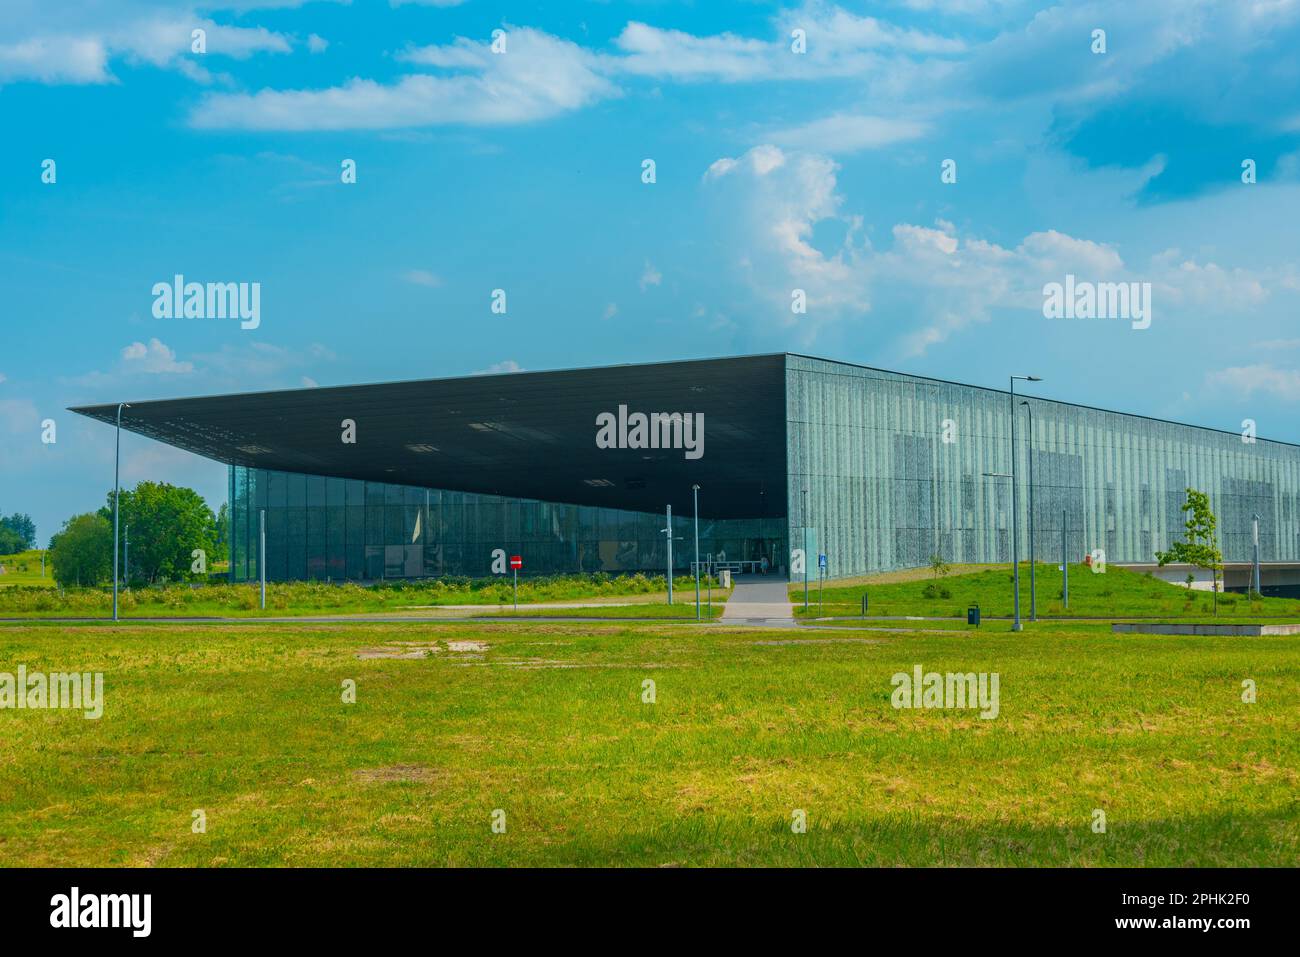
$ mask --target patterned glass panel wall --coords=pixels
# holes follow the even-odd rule
[[[924,565],[935,552],[951,562],[1009,562],[1011,558],[1011,503],[1010,474],[1010,397],[1005,393],[793,355],[787,358],[787,393],[790,541],[798,540],[802,489],[808,489],[808,521],[816,527],[833,576]],[[1147,562],[1181,535],[1186,486],[1208,491],[1219,522],[1219,542],[1227,561],[1248,561],[1251,556],[1251,514],[1259,513],[1262,561],[1300,560],[1300,447],[1267,441],[1244,442],[1239,435],[1032,398],[1043,386],[1018,382],[1017,429],[1021,559],[1029,558],[1029,464],[1032,445],[1034,550],[1040,560],[1059,561],[1063,525],[1072,561],[1094,548],[1104,548],[1109,562]],[[1021,398],[1031,402],[1032,431]]]
[[[524,557],[524,575],[604,571],[664,573],[667,563],[664,515],[535,501],[232,466],[232,580],[246,581],[258,579],[259,512],[265,508],[267,528],[267,576],[269,580],[372,580],[454,576],[482,577],[491,574],[491,551],[497,547]],[[759,560],[765,554],[774,570],[781,568],[786,551],[784,518],[700,520],[701,559]],[[690,515],[674,514],[674,568],[687,575],[694,552],[694,525]]]

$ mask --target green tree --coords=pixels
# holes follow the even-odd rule
[[[51,537],[49,557],[53,576],[61,586],[91,586],[111,581],[112,561],[112,524],[100,514],[87,513],[72,517],[65,522],[62,530]]]
[[[133,580],[154,583],[165,580],[182,580],[196,576],[191,571],[193,550],[202,549],[209,561],[216,555],[214,540],[216,518],[202,497],[193,489],[146,481],[121,494],[119,522],[130,527],[130,573]],[[99,513],[112,523],[113,495],[111,491],[107,497],[107,505]]]
[[[230,518],[228,504],[223,502],[217,511],[214,529],[214,543],[217,550],[220,554],[224,554],[228,551],[230,540]]]
[[[36,534],[35,524],[29,515],[16,512],[6,517],[0,517],[0,540],[10,544],[16,539],[17,547],[8,548],[0,547],[0,555],[29,550],[35,546]],[[5,530],[9,533],[7,538],[3,537]]]
[[[23,542],[21,536],[16,532],[0,523],[0,555],[11,555],[24,551]]]
[[[1185,541],[1172,543],[1167,551],[1155,553],[1160,567],[1172,563],[1185,563],[1211,572],[1213,577],[1214,601],[1214,611],[1217,616],[1219,584],[1219,573],[1223,561],[1216,534],[1217,520],[1210,506],[1208,494],[1189,487],[1186,491],[1186,500],[1182,508],[1185,515]]]
[[[931,555],[929,559],[929,567],[933,572],[936,579],[949,573],[950,567],[942,555],[936,553]]]

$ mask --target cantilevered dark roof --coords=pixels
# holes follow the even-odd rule
[[[785,514],[786,450],[783,354],[734,358],[494,375],[137,402],[122,411],[123,428],[225,463],[417,486],[656,512],[670,502],[679,514],[689,514],[692,483],[701,484],[701,515],[718,518],[775,516]],[[689,461],[679,449],[598,449],[595,419],[600,412],[616,412],[621,403],[632,412],[702,412],[705,420],[704,457]],[[72,408],[74,412],[113,424],[116,404]],[[341,442],[342,420],[356,421],[356,445]]]

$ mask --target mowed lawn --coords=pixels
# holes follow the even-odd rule
[[[1062,600],[1063,575],[1058,564],[1037,563],[1034,569],[1039,617],[1100,617],[1213,618],[1215,597],[1210,590],[1193,590],[1113,565],[1101,574],[1080,563],[1069,565],[1069,607]],[[965,618],[967,607],[979,603],[983,616],[1010,616],[1013,611],[1013,580],[1011,567],[989,568],[980,565],[980,571],[939,577],[913,575],[906,579],[883,582],[826,582],[820,594],[822,613],[826,616],[860,615],[863,593],[868,595],[868,616],[923,615]],[[1266,597],[1251,600],[1244,594],[1220,593],[1218,615],[1225,619],[1282,618],[1300,621],[1300,599]],[[815,578],[809,582],[809,609],[805,614],[803,582],[791,584],[789,593],[798,617],[819,615],[819,589]],[[1030,613],[1030,565],[1026,561],[1020,568],[1021,615],[1027,619]],[[1198,573],[1198,577],[1208,582],[1208,573]]]
[[[639,865],[1294,865],[1300,862],[1300,637],[1190,638],[1110,635],[1102,625],[1055,625],[1024,633],[865,632],[656,624],[248,624],[233,625],[0,626],[0,671],[104,671],[106,710],[98,722],[64,711],[0,710],[0,862],[9,865]],[[985,721],[972,711],[891,708],[891,676],[920,664],[927,671],[998,672],[1001,714]],[[791,833],[794,810],[807,812],[808,833]],[[1256,682],[1258,702],[1242,703],[1242,680]],[[356,680],[356,704],[341,701],[344,679]],[[206,811],[207,832],[191,833],[195,809]],[[655,681],[656,704],[642,703],[644,680]],[[1094,809],[1106,812],[1106,833],[1093,833]],[[492,832],[496,809],[504,811],[505,833]]]

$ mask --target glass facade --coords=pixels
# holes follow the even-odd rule
[[[524,576],[594,571],[664,573],[667,563],[664,515],[396,485],[233,466],[229,475],[231,511],[231,578],[235,581],[257,580],[259,512],[266,512],[268,580],[343,580],[368,581],[448,576],[490,576],[493,548],[524,557]],[[755,559],[763,553],[776,568],[785,552],[785,517],[762,519],[700,520],[700,549],[702,560]],[[688,574],[694,546],[694,526],[690,515],[674,515],[674,568]]]
[[[799,542],[806,522],[809,537],[827,556],[831,577],[925,565],[934,553],[953,563],[1011,562],[1010,399],[1006,393],[793,355],[787,357],[787,406],[790,542]],[[1246,442],[1238,435],[1034,398],[1016,396],[1017,474],[1021,559],[1029,558],[1030,470],[1032,464],[1034,552],[1038,560],[1060,562],[1063,528],[1072,562],[1101,547],[1110,563],[1147,562],[1182,535],[1184,491],[1189,486],[1208,492],[1218,520],[1218,540],[1226,561],[1249,561],[1252,554],[1252,514],[1260,514],[1261,561],[1296,561],[1300,554],[1300,447],[1261,440]]]
[[[712,415],[711,457],[664,484],[671,462],[647,466],[638,458],[610,480],[610,501],[634,499],[649,479],[679,490],[699,478],[716,511],[738,517],[700,521],[700,552],[706,560],[757,561],[764,556],[778,574],[788,569],[791,546],[805,548],[811,578],[817,575],[817,553],[827,554],[829,577],[926,565],[935,553],[952,563],[1009,563],[1012,553],[1010,399],[1008,393],[788,354],[784,359],[784,422],[779,364],[767,388],[774,400],[725,394]],[[490,575],[493,549],[523,556],[525,574],[663,572],[667,561],[663,514],[234,466],[230,470],[232,580],[257,580],[258,515],[266,510],[268,580],[371,580]],[[1021,559],[1032,553],[1041,561],[1059,562],[1063,542],[1072,561],[1103,548],[1108,563],[1147,563],[1182,534],[1185,489],[1190,486],[1209,493],[1226,562],[1245,562],[1252,557],[1252,515],[1259,514],[1263,562],[1300,562],[1300,447],[1037,398],[1028,383],[1016,401],[1017,477]],[[786,481],[785,507],[738,491],[736,461],[744,478],[775,472],[768,485]],[[674,516],[674,567],[686,574],[693,556],[693,521],[680,512]],[[716,388],[727,368],[721,359],[692,377],[682,375],[680,388]],[[527,469],[532,447],[498,451],[504,468]],[[557,489],[589,466],[574,466],[547,476]],[[585,423],[566,442],[590,441]],[[752,412],[743,422],[723,399]],[[752,509],[779,513],[769,518],[743,517]]]

